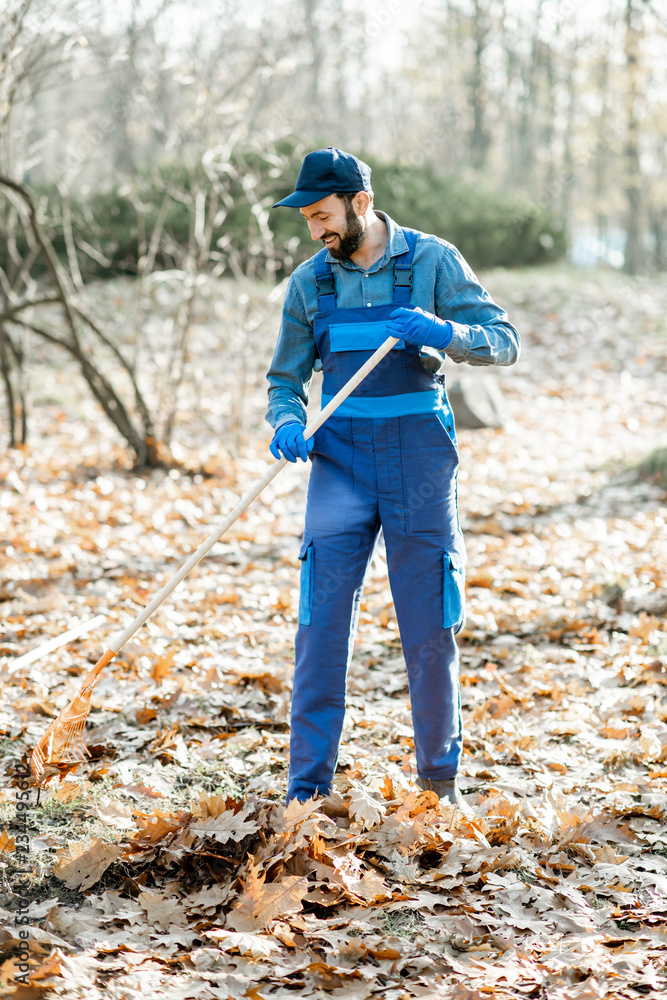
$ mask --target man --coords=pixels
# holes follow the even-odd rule
[[[456,488],[458,457],[453,418],[440,369],[445,357],[475,365],[512,365],[519,357],[519,335],[453,246],[442,239],[398,226],[386,213],[374,210],[369,167],[350,153],[331,147],[306,155],[293,193],[273,206],[298,207],[321,250],[293,271],[286,292],[278,341],[270,369],[268,420],[275,430],[270,449],[276,458],[312,460],[300,557],[302,562],[298,629],[296,638],[287,801],[329,793],[336,765],[345,708],[346,673],[352,650],[364,578],[381,527],[384,534],[389,575],[409,681],[419,785],[455,803],[459,796],[456,781],[462,746],[456,633],[463,627],[465,549],[459,525]],[[312,370],[323,369],[322,406],[326,403],[389,335],[400,341],[307,443],[303,436]]]

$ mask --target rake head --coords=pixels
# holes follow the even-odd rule
[[[47,781],[57,773],[61,764],[79,766],[90,755],[82,739],[89,710],[92,692],[103,668],[108,664],[115,654],[114,650],[108,649],[85,677],[79,692],[75,697],[50,724],[39,742],[32,750],[30,757],[30,765],[33,776],[39,781],[40,777]],[[65,771],[72,770],[71,766]]]

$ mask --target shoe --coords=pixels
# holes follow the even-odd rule
[[[419,776],[416,780],[416,784],[423,790],[429,790],[434,792],[441,799],[445,799],[452,805],[458,805],[461,801],[461,796],[458,787],[456,777],[448,779],[430,779]]]

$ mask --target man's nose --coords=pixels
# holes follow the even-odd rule
[[[309,225],[311,237],[314,240],[319,240],[322,236],[326,230],[326,228],[320,224],[315,222]]]

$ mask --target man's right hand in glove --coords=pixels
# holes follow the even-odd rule
[[[299,457],[305,462],[313,446],[313,436],[306,441],[303,435],[304,425],[297,421],[291,421],[281,425],[276,431],[270,445],[271,452],[276,459],[283,457],[295,463]]]

